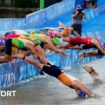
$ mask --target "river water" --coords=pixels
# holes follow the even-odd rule
[[[105,58],[102,59],[96,60],[89,63],[84,65],[88,65],[89,65],[93,66],[100,75],[101,80],[102,78],[103,83],[97,82],[99,81],[94,81],[92,77],[82,69],[83,65],[76,67],[72,69],[65,70],[67,73],[74,76],[82,81],[86,84],[86,86],[94,92],[98,94],[100,96],[96,97],[83,99],[78,98],[74,91],[71,89],[63,85],[59,81],[54,78],[47,75],[46,74],[46,78],[39,78],[35,79],[30,82],[20,84],[13,87],[7,89],[7,91],[11,91],[16,90],[16,92],[15,97],[1,97],[0,95],[0,105],[105,105],[105,93],[104,88],[105,90],[105,84],[103,80],[105,79],[105,67],[104,69],[105,63]]]

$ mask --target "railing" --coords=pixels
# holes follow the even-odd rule
[[[4,18],[6,19],[0,18],[0,32],[1,32],[14,29],[19,29],[17,28],[22,29],[23,29],[25,25],[25,19],[19,18],[21,19],[11,18]]]
[[[23,18],[18,19],[14,18],[9,19],[9,18],[4,19],[0,19],[0,24],[1,28],[0,26],[0,31],[5,31],[13,29],[30,29],[35,28],[33,29],[37,28],[46,22],[58,16],[63,14],[64,13],[71,11],[74,7],[75,3],[75,0],[64,0],[63,2],[57,3],[56,4],[44,9],[37,12],[35,12],[31,14],[27,15]]]

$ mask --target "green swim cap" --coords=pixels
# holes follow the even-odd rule
[[[41,44],[41,40],[40,39],[36,39],[37,44],[40,45]]]
[[[52,38],[52,40],[53,44],[57,45],[60,44],[60,38],[56,37]]]

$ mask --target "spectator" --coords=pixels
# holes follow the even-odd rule
[[[97,0],[91,0],[92,5],[95,9],[97,6]]]
[[[74,12],[72,16],[73,20],[72,26],[76,32],[80,34],[81,36],[82,30],[82,24],[83,18],[86,19],[86,15],[84,11],[82,9],[80,5],[77,5],[76,7],[76,11]]]
[[[97,0],[84,0],[84,8],[88,8],[92,7],[96,8],[97,6]]]

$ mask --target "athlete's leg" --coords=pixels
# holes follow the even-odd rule
[[[98,55],[98,50],[93,51],[83,52],[79,54],[79,58],[81,59],[87,57],[94,56]]]
[[[91,42],[94,46],[95,44],[97,48],[104,54],[105,54],[105,50],[101,47],[100,42],[96,39],[91,39]]]

